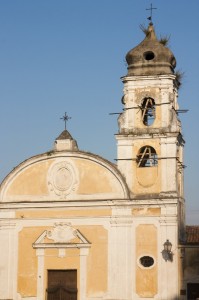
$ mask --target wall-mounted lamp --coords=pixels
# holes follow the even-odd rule
[[[165,243],[164,244],[164,249],[167,253],[171,253],[172,245],[172,243],[167,239]]]
[[[163,243],[164,250],[162,251],[162,255],[166,262],[167,261],[171,261],[172,263],[173,259],[173,254],[171,250],[172,248],[172,244],[169,240],[168,238],[164,244]]]

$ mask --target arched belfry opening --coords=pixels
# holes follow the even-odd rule
[[[153,167],[158,165],[158,159],[157,154],[154,148],[150,146],[143,146],[139,151],[138,155],[137,156],[137,166],[140,167]]]
[[[156,114],[155,107],[155,101],[154,99],[150,97],[145,97],[147,98],[144,98],[141,105],[142,113],[142,118],[143,124],[147,126],[151,126],[153,123],[155,119],[155,112]]]

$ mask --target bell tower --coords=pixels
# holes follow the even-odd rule
[[[124,112],[118,117],[119,132],[116,136],[118,144],[118,167],[125,177],[133,196],[150,195],[157,195],[163,197],[183,197],[183,177],[182,173],[183,163],[183,148],[184,142],[181,132],[181,124],[178,118],[178,90],[179,84],[176,78],[174,71],[176,64],[175,58],[171,51],[157,40],[152,22],[148,28],[146,38],[139,45],[128,52],[126,56],[126,60],[128,65],[128,74],[122,78],[124,85],[124,94],[122,98],[123,108]]]
[[[176,61],[172,52],[157,39],[152,22],[148,27],[145,39],[137,46],[128,52],[126,58],[129,73],[121,79],[124,85],[122,98],[123,110],[118,119],[119,131],[116,135],[118,155],[117,160],[118,167],[125,178],[131,193],[131,201],[133,220],[134,269],[135,299],[146,297],[165,299],[174,299],[175,295],[179,294],[180,285],[179,266],[180,257],[178,248],[179,242],[184,236],[184,204],[183,181],[183,152],[184,142],[181,130],[181,124],[178,118],[178,95],[179,83],[175,73]],[[173,251],[166,252],[169,256],[164,257],[164,246],[172,243]],[[142,263],[146,259],[147,263]],[[144,286],[141,282],[145,282]]]

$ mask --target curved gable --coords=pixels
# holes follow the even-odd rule
[[[21,164],[8,175],[3,182],[1,188],[1,194],[0,198],[2,202],[35,202],[46,201],[85,200],[121,199],[124,199],[128,197],[128,190],[123,178],[114,165],[98,156],[82,152],[55,152],[53,153],[40,155],[29,159]]]

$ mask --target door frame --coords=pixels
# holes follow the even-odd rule
[[[56,222],[51,230],[45,230],[37,239],[33,244],[33,248],[36,249],[37,263],[38,266],[37,271],[37,300],[42,300],[45,296],[45,249],[57,249],[57,257],[61,259],[61,258],[65,257],[67,249],[79,249],[80,265],[78,270],[79,278],[78,295],[78,299],[86,300],[86,295],[87,273],[87,258],[91,244],[86,238],[79,230],[72,227],[70,223]],[[48,243],[46,242],[46,238],[52,242]],[[73,242],[73,239],[78,239],[78,242]],[[67,269],[67,264],[64,268]],[[55,269],[57,269],[56,266],[55,264]]]
[[[86,300],[86,294],[87,274],[87,257],[89,253],[89,248],[80,248],[80,269],[76,271],[79,272],[79,279],[78,294],[78,299],[85,300]],[[41,248],[36,250],[37,259],[38,259],[37,284],[37,300],[43,300],[44,294],[45,296],[45,291],[46,289],[44,285],[45,275],[44,277],[45,271],[44,267],[45,257],[45,251],[44,247],[42,250]]]

